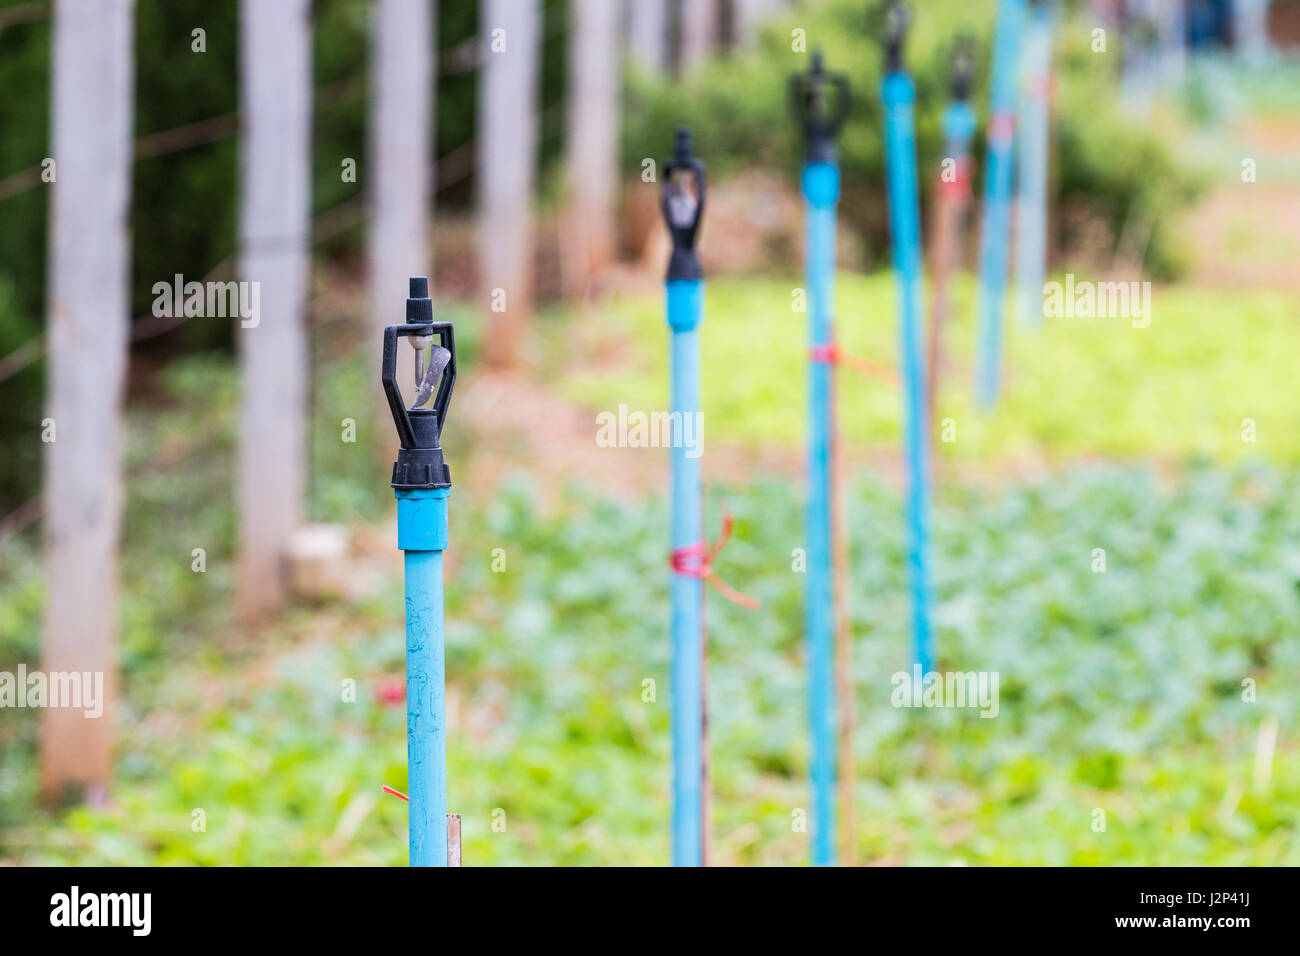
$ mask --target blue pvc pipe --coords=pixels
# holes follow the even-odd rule
[[[809,362],[809,415],[806,583],[806,637],[809,675],[811,820],[811,860],[813,865],[826,866],[835,864],[836,710],[833,667],[833,593],[831,499],[833,424],[832,420],[833,366],[828,360]],[[810,349],[828,348],[834,345],[832,303],[835,262],[836,205],[839,195],[839,170],[833,163],[807,162],[802,171],[802,190],[806,203],[806,275]]]
[[[674,866],[699,866],[702,862],[702,794],[703,750],[701,609],[703,581],[698,577],[674,572],[671,585],[672,609],[672,732],[674,761],[673,792],[672,857]],[[687,417],[700,415],[700,368],[698,330],[702,315],[702,279],[669,279],[667,283],[667,320],[671,330],[671,409],[675,425],[671,452],[672,472],[672,511],[671,544],[674,551],[699,544],[703,538],[699,447],[687,448],[683,430]]]
[[[448,543],[448,488],[396,490],[398,506],[398,546],[404,551],[405,577],[409,830],[409,860],[411,866],[447,866],[447,788],[445,718],[445,673],[443,605],[443,553]]]
[[[960,165],[969,159],[970,143],[976,129],[977,122],[974,110],[966,101],[954,101],[946,107],[942,116],[941,123],[946,143],[946,156],[953,158]]]
[[[1019,106],[1019,182],[1017,210],[1016,253],[1017,312],[1020,320],[1036,326],[1041,325],[1043,316],[1042,295],[1046,264],[1047,186],[1049,140],[1049,88],[1051,73],[1053,14],[1051,3],[1043,2],[1031,7],[1025,25],[1023,44],[1023,73]]]
[[[996,403],[1000,384],[1003,299],[1007,277],[1009,242],[1009,207],[1012,189],[1014,132],[1021,25],[1025,0],[999,0],[995,32],[990,114],[988,128],[988,157],[983,211],[979,308],[979,352],[977,360],[977,401],[982,408],[989,409]]]
[[[904,427],[907,480],[908,571],[911,593],[915,660],[927,674],[932,663],[928,556],[929,552],[930,442],[926,391],[921,278],[921,242],[913,112],[915,92],[911,78],[896,71],[884,77],[881,93],[885,109],[885,140],[891,228],[900,307],[900,342],[904,387]]]

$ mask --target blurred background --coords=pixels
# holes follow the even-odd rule
[[[837,326],[844,347],[890,367],[899,363],[883,166],[879,20],[862,0],[275,0],[0,0],[0,670],[105,670],[110,706],[99,722],[58,710],[0,709],[0,863],[403,864],[407,807],[379,787],[405,788],[403,595],[389,468],[397,441],[379,393],[379,328],[402,319],[407,275],[430,274],[436,318],[455,322],[461,371],[442,441],[453,479],[447,577],[449,808],[463,815],[465,864],[663,864],[669,856],[668,453],[596,444],[599,412],[667,407],[666,251],[655,172],[685,121],[711,174],[700,247],[708,280],[702,340],[708,534],[728,508],[737,527],[716,568],[763,608],[709,602],[715,863],[803,863],[808,847],[791,814],[808,804],[802,577],[790,565],[803,540],[805,320],[791,300],[802,281],[801,139],[789,115],[786,80],[818,50],[853,83],[854,109],[843,131]],[[975,59],[974,199],[955,276],[936,414],[957,430],[937,447],[933,560],[939,669],[999,671],[1000,715],[890,707],[890,675],[910,665],[898,388],[847,373],[839,386],[848,499],[858,780],[853,861],[877,864],[1300,864],[1296,621],[1300,606],[1300,387],[1293,360],[1300,343],[1300,0],[1163,0],[1065,3],[1056,16],[1050,94],[1048,277],[1153,282],[1149,328],[1116,318],[1008,321],[1002,401],[984,413],[973,402],[976,278],[995,0],[916,2],[904,60],[914,76],[923,230],[935,217],[953,42],[969,34]],[[176,279],[260,282],[260,324],[159,305]]]

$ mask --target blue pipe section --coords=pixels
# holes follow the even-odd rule
[[[447,775],[446,770],[443,552],[448,544],[448,487],[427,489],[397,490],[399,548],[404,551],[405,580],[409,828],[409,860],[411,866],[447,866]]]
[[[946,155],[956,160],[959,166],[969,158],[970,144],[976,129],[977,123],[974,109],[966,101],[958,101],[949,104],[944,110],[941,120],[941,124],[946,144]]]
[[[982,225],[981,270],[979,308],[979,352],[977,362],[977,402],[983,409],[990,409],[997,401],[1001,375],[1002,317],[1009,253],[1009,208],[1013,179],[1013,158],[1015,111],[1019,68],[1020,36],[1025,0],[999,0],[995,32],[990,114],[988,128],[988,155]]]
[[[1042,2],[1031,6],[1025,26],[1023,58],[1024,68],[1019,109],[1019,195],[1017,207],[1016,252],[1017,310],[1020,320],[1035,326],[1041,325],[1043,317],[1042,298],[1046,264],[1047,188],[1049,137],[1049,89],[1051,74],[1053,11],[1050,3]]]
[[[810,777],[812,795],[811,862],[819,867],[835,864],[836,711],[833,666],[833,585],[831,519],[833,364],[827,361],[809,362],[809,416],[806,583],[806,636],[808,661],[811,752]],[[839,198],[840,176],[836,164],[810,161],[802,170],[802,190],[806,203],[806,279],[808,299],[810,349],[815,350],[834,346],[832,302],[836,249],[836,204]]]
[[[921,243],[913,113],[915,92],[911,78],[900,72],[892,72],[883,79],[881,94],[885,109],[885,139],[891,228],[900,307],[900,339],[904,385],[905,454],[908,476],[906,516],[908,528],[908,568],[912,602],[915,660],[927,674],[932,664],[928,555],[929,551],[930,448],[928,411],[926,407],[925,362],[923,339],[924,318],[921,294]]]
[[[672,855],[673,866],[700,866],[702,862],[702,790],[703,752],[701,607],[703,582],[699,577],[674,572],[671,585],[672,611],[672,731],[674,764],[673,787]],[[702,279],[669,279],[667,283],[667,321],[671,331],[671,407],[674,429],[671,453],[672,473],[672,510],[671,545],[674,551],[700,544],[703,539],[700,464],[700,457],[689,457],[683,431],[688,417],[700,415],[700,366],[698,328],[702,318]]]

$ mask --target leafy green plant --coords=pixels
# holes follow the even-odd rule
[[[1199,468],[1169,483],[1144,470],[1089,466],[1026,485],[952,493],[935,518],[936,617],[940,668],[1000,674],[998,716],[957,709],[901,709],[890,705],[893,675],[909,666],[901,504],[895,491],[873,480],[857,484],[847,507],[853,554],[851,591],[861,858],[894,863],[1296,863],[1300,858],[1293,807],[1300,791],[1294,746],[1282,739],[1266,780],[1252,772],[1262,722],[1295,720],[1300,654],[1287,636],[1300,606],[1300,519],[1289,505],[1300,489],[1295,473]],[[454,540],[447,610],[451,807],[464,815],[466,861],[474,863],[662,863],[669,801],[666,503],[619,505],[575,489],[554,511],[541,512],[529,483],[520,481],[482,510],[453,502]],[[402,863],[405,807],[378,786],[404,787],[404,707],[383,691],[402,674],[400,577],[395,571],[370,602],[339,611],[327,637],[307,618],[263,636],[260,653],[184,663],[163,672],[148,708],[166,720],[127,720],[114,804],[53,819],[30,815],[0,834],[5,855],[23,862]],[[787,482],[727,489],[737,525],[718,572],[764,602],[754,613],[710,597],[710,692],[718,857],[732,863],[798,863],[806,858],[806,837],[791,830],[792,811],[807,804],[801,575],[791,571],[791,551],[802,543],[801,495]],[[31,791],[26,772],[0,776],[10,807]],[[505,542],[511,559],[507,574],[492,571],[489,551]],[[340,692],[348,679],[357,681],[355,703]],[[1106,549],[1105,572],[1097,571],[1095,548]]]

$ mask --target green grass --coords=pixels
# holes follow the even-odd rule
[[[1300,432],[1292,424],[1300,401],[1300,381],[1289,360],[1300,348],[1300,316],[1284,293],[1213,291],[1177,286],[1152,288],[1150,327],[1136,328],[1123,318],[1047,318],[1039,331],[1008,321],[1004,401],[992,415],[976,412],[972,394],[975,283],[963,276],[954,312],[938,415],[954,420],[956,441],[938,446],[941,457],[964,463],[1062,462],[1083,457],[1177,460],[1200,456],[1228,462],[1261,456],[1284,464],[1300,461]],[[709,282],[701,337],[705,441],[718,443],[800,445],[805,423],[806,315],[792,310],[793,281],[727,278]],[[598,367],[576,362],[557,384],[562,393],[598,409],[660,410],[666,405],[667,333],[659,298],[616,297],[603,306],[598,319],[583,323],[579,347],[603,358]],[[840,274],[836,292],[836,329],[844,349],[898,367],[897,324],[893,276],[883,273],[867,276]],[[840,389],[841,422],[848,443],[898,448],[902,397],[897,388],[846,370]],[[1255,443],[1242,441],[1244,419],[1255,421]]]
[[[1245,115],[1291,119],[1300,107],[1300,58],[1282,50],[1274,53],[1267,62],[1255,65],[1245,63],[1234,53],[1201,53],[1189,59],[1187,77],[1179,100],[1190,118],[1206,123],[1235,119]]]
[[[964,388],[946,399],[961,424],[956,456],[984,447],[991,468],[1024,454],[1055,458],[1119,452],[1242,457],[1237,430],[1222,438],[1194,394],[1238,413],[1257,406],[1261,451],[1287,464],[1253,462],[1174,469],[1072,463],[1039,480],[970,487],[948,480],[934,520],[935,615],[941,668],[999,673],[1000,713],[990,720],[959,709],[904,710],[890,706],[891,676],[909,663],[901,501],[887,482],[862,474],[850,497],[859,859],[895,863],[1300,863],[1300,764],[1295,743],[1300,650],[1292,636],[1300,604],[1300,472],[1285,424],[1295,393],[1280,369],[1291,332],[1281,305],[1265,295],[1225,299],[1174,291],[1158,294],[1151,329],[1050,326],[1038,337],[1015,333],[1009,402],[980,428],[969,423]],[[275,624],[242,634],[230,625],[234,369],[209,357],[177,364],[163,382],[164,403],[131,416],[122,636],[125,703],[112,805],[52,814],[35,808],[35,722],[26,710],[0,723],[0,859],[28,863],[404,863],[406,807],[378,787],[405,787],[404,707],[383,695],[404,667],[398,563],[372,593],[351,603],[296,608]],[[447,595],[451,808],[463,814],[468,864],[650,864],[666,862],[670,783],[666,502],[616,503],[576,486],[542,511],[536,490],[521,476],[483,508],[454,495]],[[808,806],[802,578],[790,562],[803,541],[801,491],[793,482],[727,488],[738,527],[718,566],[722,577],[764,602],[758,613],[710,599],[710,666],[717,859],[742,864],[804,862],[808,836],[792,830],[792,814]],[[764,314],[790,290],[770,282],[713,282],[705,335],[706,361],[729,385],[711,392],[706,437],[799,447],[804,316]],[[598,322],[550,327],[573,334],[616,386],[567,373],[560,387],[596,403],[661,407],[663,329],[656,301],[616,303]],[[355,407],[356,372],[327,365],[316,403],[314,452],[323,469],[312,509],[323,518],[369,522],[388,498],[369,459],[337,445],[338,421]],[[37,658],[41,595],[36,542],[30,535],[0,549],[0,669]],[[894,342],[888,278],[841,277],[841,325],[853,350],[883,356]],[[896,443],[897,394],[870,380],[845,385],[849,432],[861,443]],[[1269,719],[1281,727],[1267,777],[1255,775],[1257,744]],[[208,547],[208,573],[190,572],[190,548]],[[491,571],[493,549],[506,549],[507,572]],[[1095,548],[1106,549],[1106,573],[1093,572]],[[961,329],[954,354],[968,354],[969,332]]]
[[[964,710],[904,710],[890,706],[891,676],[909,661],[900,501],[878,482],[860,484],[851,499],[861,859],[914,863],[1300,863],[1300,761],[1285,729],[1267,782],[1252,777],[1258,729],[1269,716],[1294,727],[1300,652],[1290,636],[1300,603],[1300,518],[1292,507],[1300,480],[1268,469],[1196,470],[1166,485],[1139,469],[1076,469],[1046,482],[956,495],[936,515],[936,617],[941,667],[1000,673],[1000,712],[990,720]],[[466,861],[473,863],[647,864],[666,860],[670,756],[664,501],[621,506],[576,491],[553,513],[541,514],[527,485],[517,484],[484,511],[452,504],[456,538],[448,590],[451,807],[464,815]],[[147,709],[126,722],[114,805],[0,833],[7,855],[23,862],[402,863],[406,807],[377,788],[404,785],[404,708],[382,700],[380,688],[403,672],[399,582],[395,576],[363,605],[296,620],[265,636],[265,654],[186,663],[162,672]],[[806,857],[806,836],[792,831],[792,813],[807,806],[801,574],[791,571],[791,550],[802,542],[799,494],[772,483],[728,493],[739,524],[719,569],[724,578],[763,600],[758,613],[711,600],[710,676],[719,858],[734,863],[799,863]],[[493,547],[507,549],[507,572],[489,569]],[[1093,548],[1107,551],[1106,573],[1093,571]],[[1242,700],[1245,679],[1257,682],[1255,703]],[[346,679],[357,682],[357,702],[342,699]],[[206,814],[206,831],[190,828],[196,808]],[[1092,829],[1097,809],[1106,811],[1106,832]],[[646,679],[657,683],[654,702],[642,699]]]

